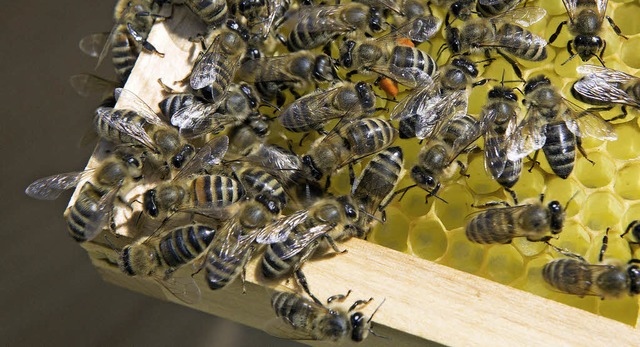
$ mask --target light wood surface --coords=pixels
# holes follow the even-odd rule
[[[312,291],[320,298],[352,290],[349,300],[375,298],[364,310],[369,315],[382,301],[386,300],[375,316],[373,330],[389,338],[368,337],[365,345],[378,346],[423,346],[429,344],[439,344],[459,346],[480,345],[504,346],[509,345],[572,345],[591,346],[612,344],[616,346],[637,346],[640,340],[640,333],[631,327],[617,322],[453,269],[356,239],[345,243],[342,247],[348,249],[347,253],[310,262],[304,266]],[[178,81],[188,74],[194,54],[189,48],[193,46],[186,38],[198,29],[190,26],[192,22],[188,14],[178,10],[172,19],[155,27],[150,37],[155,46],[166,54],[164,58],[148,54],[141,55],[126,87],[155,108],[162,95],[156,80],[160,77],[166,82]],[[263,281],[256,273],[258,259],[254,259],[247,267],[247,293],[243,295],[239,281],[217,293],[208,289],[201,274],[194,276],[202,292],[201,302],[191,307],[254,327],[261,328],[274,317],[270,304],[272,289],[295,288],[293,281],[270,283]],[[164,291],[156,282],[125,276],[113,263],[118,254],[99,238],[96,242],[84,244],[95,266],[106,281],[152,296],[184,304]],[[191,34],[170,37],[168,32],[177,27]],[[130,240],[122,236],[114,241],[118,247]],[[175,276],[189,276],[189,269],[182,269]],[[117,232],[127,236],[128,230],[122,229]],[[125,106],[122,99],[118,106]]]

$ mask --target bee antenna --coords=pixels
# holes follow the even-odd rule
[[[432,195],[430,192],[428,196],[432,196],[448,204],[448,203],[449,202],[444,199],[440,197],[434,193]]]
[[[383,100],[385,100],[391,102],[397,103],[400,102],[395,99],[392,99],[381,96],[377,94],[375,94],[376,96],[377,97]]]
[[[594,54],[595,58],[596,57],[603,67],[605,67],[605,64],[601,57],[598,55]]]
[[[569,62],[570,61],[576,56],[579,54],[577,53],[572,54],[567,60],[566,60],[561,64],[562,66]],[[598,58],[603,65],[604,65],[604,64],[600,58],[598,56]]]
[[[281,111],[281,109],[277,106],[267,101],[263,100],[261,100],[261,106],[267,106],[273,108],[278,111]]]
[[[576,191],[570,198],[567,202],[564,208],[566,210],[568,207],[570,202],[577,196],[580,191]]]
[[[380,219],[378,218],[374,215],[368,212],[361,208],[358,210],[364,214],[372,219],[373,219],[381,223],[385,223]]]
[[[372,320],[374,316],[383,304],[385,303],[386,299],[385,297],[382,301],[374,311],[371,315],[367,321],[367,323],[370,323]]]
[[[105,240],[107,243],[112,249],[113,250],[117,253],[120,254],[120,251],[117,250],[115,246],[110,240],[107,235],[104,235]]]
[[[504,85],[505,79],[504,81],[505,73],[505,69],[503,69],[501,79],[501,87],[504,87]]]
[[[443,52],[445,51],[448,46],[445,42],[444,45],[443,43],[439,49],[438,49],[437,53],[436,62],[438,62]]]

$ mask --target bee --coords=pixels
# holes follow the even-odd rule
[[[459,112],[466,112],[470,88],[487,83],[486,79],[474,82],[479,73],[475,63],[465,58],[455,58],[451,63],[440,68],[439,72],[432,77],[425,73],[416,71],[415,76],[418,86],[397,104],[391,112],[390,117],[393,120],[399,119],[399,132],[400,138],[408,138],[415,137],[422,139],[429,137],[446,121],[447,116]]]
[[[277,178],[270,174],[269,174],[267,170],[259,167],[254,167],[247,165],[243,165],[233,170],[247,192],[254,196],[261,195],[266,195],[278,203],[278,206],[281,210],[286,204],[287,200],[287,196],[283,186]]]
[[[520,4],[524,0],[478,0],[476,6],[476,10],[479,16],[487,18],[499,16],[512,10]]]
[[[267,244],[279,242],[286,238],[293,228],[303,221],[305,217],[304,211],[277,219],[280,213],[279,202],[264,194],[259,194],[252,199],[244,201],[239,207],[239,211],[221,228],[221,232],[213,240],[200,267],[205,269],[205,277],[210,289],[215,290],[224,288],[236,278],[244,268],[246,263],[259,246],[255,245]]]
[[[98,67],[110,51],[117,76],[123,84],[131,73],[141,49],[163,56],[147,39],[149,33],[153,24],[154,18],[160,16],[154,13],[156,5],[161,5],[166,1],[150,0],[118,0],[114,9],[114,18],[115,24],[110,33],[101,33],[89,35],[81,40],[79,45],[81,50],[89,56],[98,57]]]
[[[434,31],[438,32],[443,21],[432,14],[428,5],[426,2],[417,0],[401,0],[397,2],[403,14],[398,15],[394,15],[394,20],[398,27],[411,23],[411,28],[409,32],[412,33],[411,40],[417,43],[421,43],[426,41],[432,36]]]
[[[208,45],[206,49],[192,69],[189,79],[191,88],[200,96],[217,107],[224,99],[227,93],[242,59],[247,51],[247,43],[248,35],[235,20],[228,20],[226,26],[218,30],[212,30],[204,40]]]
[[[213,29],[218,28],[226,22],[229,10],[228,8],[227,1],[223,0],[185,0],[185,5],[205,23],[209,29]]]
[[[90,241],[96,237],[110,221],[114,204],[118,193],[123,185],[139,181],[142,177],[142,160],[137,156],[126,153],[116,153],[116,155],[107,159],[95,168],[79,172],[64,173],[39,179],[28,186],[25,192],[28,196],[42,200],[53,200],[59,197],[62,192],[75,187],[82,182],[86,180],[80,188],[80,192],[74,204],[65,211],[65,218],[68,224],[70,235],[78,242]]]
[[[557,259],[545,264],[542,270],[542,275],[545,281],[554,288],[566,293],[583,297],[587,295],[593,295],[602,298],[619,298],[626,294],[632,296],[640,294],[640,272],[639,259],[630,259],[626,265],[616,260],[603,261],[605,251],[607,247],[609,229],[606,230],[597,264],[591,264],[579,255],[563,253],[574,258]]]
[[[568,25],[569,31],[575,38],[567,42],[567,50],[571,56],[563,63],[563,65],[578,55],[584,63],[594,56],[604,65],[602,58],[606,47],[606,42],[598,36],[600,31],[605,17],[618,36],[627,39],[621,32],[620,28],[615,24],[612,18],[606,15],[608,0],[562,0],[569,17],[569,21],[564,21],[560,23],[555,32],[549,39],[549,43],[553,43],[557,38],[561,31],[563,26]]]
[[[522,72],[514,60],[506,54],[530,61],[541,61],[547,58],[546,46],[547,41],[523,28],[537,22],[546,16],[546,10],[538,7],[525,7],[512,10],[500,16],[489,19],[481,18],[473,19],[466,22],[459,28],[454,28],[448,25],[445,30],[445,34],[448,47],[454,55],[466,53],[474,54],[483,52],[487,55],[490,50],[495,50],[511,64],[517,76],[522,80]]]
[[[289,8],[290,4],[289,0],[230,0],[229,5],[231,12],[235,15],[241,15],[247,19],[247,22],[250,27],[259,26],[259,30],[258,32],[264,39],[268,36],[273,26],[279,24],[284,17]]]
[[[587,75],[576,82],[575,82],[571,90],[572,94],[576,99],[589,104],[601,106],[612,106],[612,104],[622,104],[622,114],[613,119],[625,118],[627,114],[627,105],[640,110],[640,78],[627,74],[623,72],[603,67],[592,65],[582,65],[577,68],[578,72]]]
[[[281,36],[280,37],[290,51],[307,50],[316,48],[328,44],[337,36],[358,30],[363,32],[376,33],[383,30],[383,19],[381,13],[376,9],[360,3],[353,2],[347,4],[332,6],[308,6],[302,7],[289,18],[286,22],[292,23],[292,27],[286,40]]]
[[[459,19],[464,21],[468,20],[471,16],[473,11],[473,6],[476,2],[476,0],[433,0],[432,3],[440,7],[444,7],[448,9],[448,11],[445,17],[445,22],[449,24],[449,15],[453,15],[454,18]]]
[[[505,202],[493,202],[477,207],[491,207],[502,203],[506,207],[499,207],[489,208],[474,215],[468,222],[465,228],[465,234],[470,241],[482,244],[510,244],[514,238],[523,237],[532,242],[546,242],[562,231],[566,209],[557,201],[551,201],[545,207],[542,203],[545,195],[541,195],[540,203],[511,206]]]
[[[330,57],[324,54],[316,54],[305,50],[283,55],[245,60],[238,70],[238,79],[249,82],[254,83],[261,96],[267,100],[279,99],[278,105],[284,104],[284,96],[281,91],[286,88],[290,89],[296,98],[300,97],[297,91],[309,90],[313,83],[330,82],[338,79],[337,73]]]
[[[417,164],[411,168],[411,176],[416,185],[402,189],[405,191],[410,188],[417,186],[428,192],[427,198],[430,196],[435,196],[441,185],[441,180],[443,176],[448,174],[446,171],[461,152],[471,145],[480,135],[483,131],[481,124],[473,117],[465,113],[457,113],[445,124],[429,139],[424,147],[423,146],[418,155]],[[458,164],[461,168],[461,174],[464,174],[464,167],[459,160]]]
[[[509,140],[512,136],[517,126],[518,115],[520,111],[517,97],[512,89],[499,86],[489,91],[487,103],[483,108],[481,112],[481,120],[486,126],[486,130],[484,133],[484,158],[485,170],[489,174],[513,196],[516,202],[515,193],[510,189],[517,183],[522,167],[522,159],[514,160],[510,160],[507,155]]]
[[[354,200],[358,202],[360,210],[373,217],[377,211],[382,212],[382,222],[386,221],[384,209],[390,202],[393,197],[393,193],[404,174],[404,162],[403,153],[401,147],[395,146],[386,149],[374,156],[364,169],[359,177],[353,184],[351,194]],[[368,221],[363,220],[364,228],[374,219],[370,216]]]
[[[319,302],[312,301],[294,293],[277,291],[272,295],[271,303],[277,317],[288,324],[286,330],[278,325],[267,331],[276,336],[298,340],[328,340],[333,342],[348,340],[359,342],[363,341],[370,333],[375,334],[371,328],[371,321],[379,307],[374,312],[368,319],[356,309],[365,305],[374,299],[358,300],[347,310],[330,308]],[[343,301],[349,294],[330,297],[327,301],[328,305],[335,301]]]
[[[335,243],[348,240],[352,237],[364,238],[364,231],[358,228],[361,217],[356,201],[349,195],[335,198],[331,197],[321,199],[312,204],[307,210],[303,210],[306,217],[303,222],[294,227],[292,231],[284,241],[268,244],[261,261],[261,270],[264,277],[268,279],[281,278],[291,273],[297,273],[306,260],[319,250],[324,250],[325,241],[336,253],[342,253]]]
[[[376,101],[376,97],[371,86],[363,82],[353,83],[345,82],[337,86],[328,90],[307,95],[295,101],[282,110],[278,118],[283,127],[292,132],[307,132],[313,130],[322,131],[323,126],[331,119],[342,118],[351,118],[355,116],[370,114],[375,111]]]
[[[426,29],[414,29],[414,22],[409,22],[388,35],[380,37],[356,41],[352,40],[345,40],[340,49],[340,65],[353,71],[348,73],[347,77],[358,71],[372,71],[413,88],[417,87],[413,74],[417,71],[423,72],[430,76],[434,75],[438,68],[436,63],[431,56],[410,44],[402,44],[403,40],[413,39],[420,35],[420,40],[425,41],[437,32],[438,27],[433,27]]]
[[[187,226],[181,226],[163,233],[162,237],[144,237],[124,247],[120,253],[118,263],[121,270],[129,276],[137,276],[154,279],[178,298],[187,303],[196,303],[199,299],[199,290],[191,278],[177,279],[171,276],[177,269],[191,262],[204,252],[213,239],[216,233],[216,229],[202,224],[192,224]]]
[[[340,168],[389,147],[396,140],[398,132],[390,122],[377,118],[364,118],[341,125],[325,136],[316,141],[302,158],[302,162],[309,177],[317,181],[326,175],[327,179],[326,187],[329,187],[331,173]]]
[[[569,103],[557,90],[545,76],[539,75],[528,80],[524,88],[525,99],[522,103],[528,107],[526,117],[515,130],[509,144],[508,159],[513,160],[518,160],[537,150],[542,149],[553,172],[565,180],[572,172],[575,161],[575,151],[576,147],[586,156],[580,144],[580,137],[591,136],[603,140],[615,140],[617,136],[611,125],[603,120],[598,114],[584,110],[578,110],[576,106]]]

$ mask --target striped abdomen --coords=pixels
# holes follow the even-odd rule
[[[269,244],[266,248],[261,263],[262,273],[265,278],[272,279],[281,278],[289,274],[293,268],[299,264],[302,260],[303,255],[309,252],[313,252],[319,245],[319,241],[315,240],[298,253],[286,259],[283,259],[285,254],[291,249],[295,247],[299,241],[297,237],[313,226],[306,225],[314,223],[309,220],[302,226],[298,226],[291,232],[286,240],[282,242],[274,243]]]
[[[96,235],[102,230],[95,230],[98,228],[102,228],[107,220],[109,211],[100,211],[100,200],[107,192],[101,190],[90,182],[86,182],[82,187],[80,192],[74,204],[66,211],[65,216],[70,234],[76,241],[81,242],[87,241]]]
[[[169,267],[174,268],[181,266],[193,260],[203,252],[211,242],[215,236],[216,230],[203,225],[196,224],[178,228],[171,231],[161,239],[158,247],[159,253],[164,261]]]
[[[112,109],[107,112],[99,112],[94,121],[95,128],[98,136],[108,141],[116,143],[140,145],[142,143],[119,128],[116,124],[121,124],[123,128],[140,129],[146,129],[150,127],[150,123],[147,122],[145,118],[141,116],[136,112],[131,110],[117,109]]]
[[[542,148],[553,172],[565,180],[571,173],[573,169],[575,161],[576,138],[573,133],[569,130],[564,121],[557,121],[557,122],[546,124],[546,142]]]
[[[313,330],[313,323],[320,312],[324,312],[324,310],[320,311],[315,304],[294,293],[284,292],[277,292],[272,295],[271,303],[277,317],[283,318],[292,325],[295,329]]]
[[[482,244],[506,244],[511,242],[513,238],[519,236],[516,232],[515,226],[517,222],[515,219],[518,216],[501,208],[493,208],[481,212],[468,222],[465,229],[466,236],[470,241]]]
[[[195,207],[210,207],[219,208],[228,206],[240,200],[245,195],[245,191],[241,183],[234,179],[225,176],[217,175],[204,175],[193,178],[192,187],[192,202]]]
[[[112,60],[117,75],[122,82],[127,80],[134,66],[140,51],[140,46],[136,41],[132,39],[125,24],[120,24],[116,29],[112,37],[110,38],[112,46],[111,50]]]
[[[476,129],[479,125],[477,120],[473,117],[467,114],[453,118],[449,123],[445,132],[443,135],[442,141],[452,147],[453,147],[454,143],[467,144],[474,141],[477,132]],[[466,147],[465,145],[460,148]]]
[[[580,296],[583,296],[591,293],[592,281],[592,271],[584,262],[574,259],[558,259],[546,264],[543,268],[542,273],[544,280],[552,286],[563,292]]]
[[[264,194],[274,199],[280,203],[280,209],[286,204],[286,193],[281,183],[273,176],[264,170],[259,168],[253,168],[249,168],[241,171],[239,176],[244,188],[254,196]]]
[[[387,200],[393,192],[400,178],[399,176],[403,167],[403,155],[401,147],[391,147],[382,151],[372,159],[364,170],[352,194],[354,199],[363,206],[365,211],[373,215],[381,204]]]
[[[319,115],[318,109],[313,109],[309,106],[315,104],[314,100],[314,96],[299,99],[293,103],[282,112],[278,118],[283,127],[292,132],[307,132],[313,130],[321,129],[326,122],[333,117],[326,117],[323,115]],[[324,107],[332,107],[327,105]]]
[[[210,289],[215,290],[223,288],[235,280],[242,270],[251,253],[249,247],[241,251],[235,251],[228,254],[222,249],[224,245],[223,243],[213,245],[209,253],[207,254],[205,266],[206,270],[205,277]]]
[[[490,4],[478,2],[476,8],[479,13],[481,17],[486,17],[484,18],[493,17],[502,14],[516,7],[522,0],[502,0],[500,1],[495,1]]]
[[[166,119],[170,119],[177,111],[183,108],[189,107],[195,104],[200,102],[196,96],[190,93],[182,93],[180,94],[171,94],[161,101],[159,105],[160,109],[162,113]]]
[[[519,58],[531,61],[541,61],[547,58],[546,45],[542,45],[540,41],[536,42],[537,36],[519,26],[510,23],[506,23],[500,27],[497,33],[501,47],[505,51]]]
[[[185,2],[189,8],[209,27],[218,27],[226,21],[228,14],[227,0],[189,0]]]
[[[357,158],[375,153],[391,145],[396,140],[398,133],[394,126],[389,122],[385,120],[376,118],[365,118],[346,128],[345,131],[341,131],[341,135],[345,140],[345,145],[349,147],[352,153],[352,158]],[[348,162],[344,161],[335,167],[340,167]]]
[[[289,34],[287,42],[287,48],[291,51],[307,50],[319,47],[329,42],[333,36],[340,34],[342,32],[335,32],[321,25],[322,20],[315,16],[303,16],[302,20],[298,21]]]
[[[430,55],[417,48],[408,46],[398,45],[393,48],[391,55],[390,64],[401,69],[412,68],[416,68],[424,72],[430,76],[433,76],[437,70],[437,64]],[[399,77],[397,82],[403,83],[403,78]],[[414,82],[411,84],[415,84],[415,80]]]
[[[522,160],[520,159],[516,161],[508,160],[510,159],[505,159],[505,166],[502,174],[498,177],[496,179],[497,182],[504,187],[508,188],[512,188],[516,184],[519,179],[519,176],[522,169]]]

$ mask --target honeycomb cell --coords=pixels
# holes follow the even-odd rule
[[[565,77],[572,77],[572,78],[576,76],[576,68],[583,64],[583,63],[579,56],[575,56],[574,58],[570,59],[570,54],[566,49],[562,50],[562,48],[558,53],[555,60],[553,61],[554,69],[558,76]],[[567,41],[563,41],[565,46]]]
[[[371,233],[370,238],[372,241],[383,246],[404,252],[408,249],[407,240],[410,227],[409,219],[405,217],[404,213],[395,207],[386,208],[387,220],[394,222],[380,223],[375,227],[374,227]]]
[[[590,195],[587,199],[582,210],[582,220],[591,230],[604,230],[608,227],[616,225],[622,216],[625,210],[624,206],[617,197],[609,192],[597,192]]]
[[[613,300],[604,300],[600,301],[598,310],[600,314],[606,317],[620,321],[623,323],[635,326],[638,316],[639,307],[638,304],[638,299],[635,297],[624,297],[624,298]]]
[[[640,49],[640,37],[633,37],[626,42],[622,45],[620,58],[626,65],[632,68],[640,68],[640,57],[637,53]]]
[[[578,159],[575,168],[575,175],[580,182],[587,188],[597,188],[606,186],[610,184],[615,176],[616,170],[616,164],[611,160],[609,156],[599,152],[593,152],[589,154],[589,159],[593,161],[595,164],[590,163],[586,158],[582,157]]]
[[[540,193],[544,191],[545,182],[544,181],[544,176],[539,168],[534,168],[532,172],[528,172],[528,166],[524,166],[522,171],[520,177],[519,181],[514,185],[513,189],[516,193],[519,200],[521,201],[526,199],[535,197],[539,197]]]
[[[468,172],[474,172],[465,179],[467,185],[471,190],[477,194],[486,194],[494,192],[500,189],[500,185],[493,179],[491,175],[487,174],[484,168],[484,157],[479,155],[472,158],[468,165]]]
[[[529,261],[525,266],[525,275],[523,279],[523,283],[519,284],[518,288],[528,291],[543,297],[549,297],[552,293],[549,286],[546,283],[542,277],[542,270],[543,266],[554,259],[547,253]]]
[[[630,200],[636,200],[640,199],[640,163],[634,163],[624,167],[617,172],[614,188],[617,194],[619,194],[622,198]]]
[[[512,244],[520,253],[523,257],[531,257],[539,254],[546,249],[547,245],[542,242],[532,242],[522,237],[513,239]]]
[[[452,230],[463,226],[464,224],[465,216],[471,212],[471,206],[474,200],[472,196],[466,188],[460,184],[451,184],[442,190],[438,195],[446,201],[439,200],[435,200],[434,205],[434,209],[436,214],[447,230]]]
[[[521,254],[511,245],[495,245],[490,248],[487,253],[486,270],[488,277],[497,282],[508,284],[514,281],[524,273],[524,262]]]
[[[426,214],[430,211],[433,204],[434,198],[430,198],[425,204],[425,198],[427,194],[424,190],[418,188],[414,188],[407,191],[405,195],[403,196],[399,202],[400,207],[407,217],[417,217],[422,216]],[[402,188],[406,185],[401,185]]]
[[[562,232],[558,234],[556,240],[552,240],[549,242],[558,247],[577,254],[583,255],[587,253],[591,246],[591,241],[592,239],[590,233],[586,230],[584,226],[577,221],[573,220],[567,220],[564,225]],[[557,257],[561,256],[552,250],[549,251]]]
[[[441,257],[446,251],[448,243],[444,226],[439,222],[435,216],[429,216],[428,218],[420,219],[411,229],[409,235],[409,241],[414,254],[422,258],[430,260],[435,260]]]
[[[626,123],[615,125],[615,131],[619,138],[615,141],[611,141],[607,143],[607,152],[613,157],[617,159],[627,160],[637,158],[640,153],[640,132],[635,122],[628,122]]]
[[[474,274],[478,272],[483,263],[485,255],[485,246],[470,242],[466,236],[463,229],[459,229],[449,233],[449,247],[448,247],[444,262],[448,265],[459,270]]]
[[[554,176],[547,180],[545,192],[545,203],[555,200],[561,203],[566,209],[566,218],[570,218],[579,212],[582,205],[586,197],[581,187],[577,184],[573,178],[562,179],[556,176]]]

